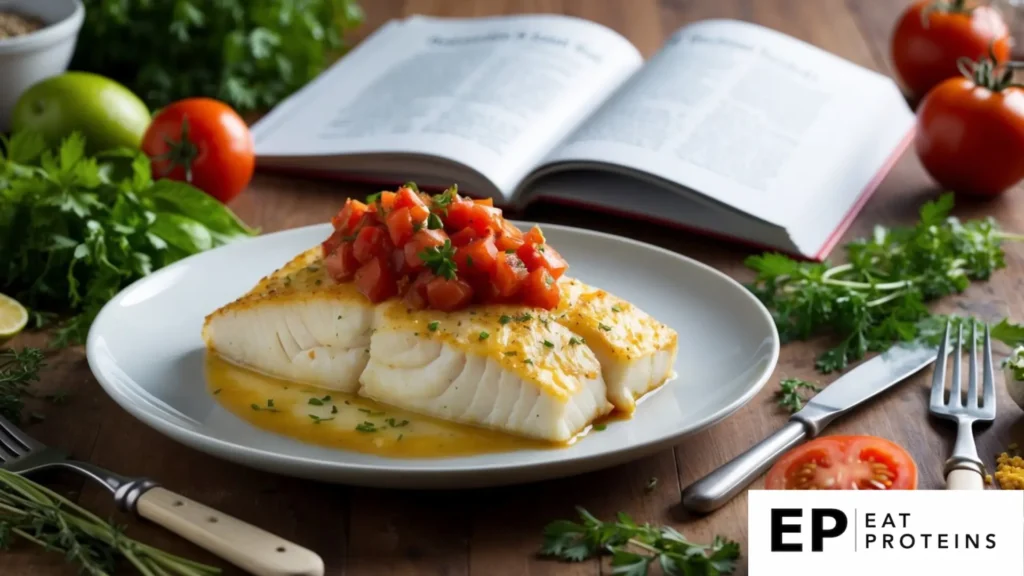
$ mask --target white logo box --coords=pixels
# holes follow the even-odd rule
[[[989,573],[1004,576],[1024,576],[1024,492],[995,490],[977,491],[780,491],[753,490],[748,493],[749,576],[765,576],[827,574],[831,576],[920,573],[930,576],[970,576]],[[775,539],[773,552],[773,515]]]

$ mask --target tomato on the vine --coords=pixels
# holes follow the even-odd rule
[[[871,436],[825,436],[813,440],[789,451],[769,470],[764,487],[769,490],[799,490],[820,489],[843,490],[914,490],[918,486],[917,467],[909,453],[897,444],[882,438]]]
[[[157,113],[143,137],[141,149],[150,158],[153,178],[167,178],[190,183],[222,202],[227,203],[243,191],[251,180],[255,168],[254,141],[244,120],[228,105],[210,98],[189,98],[172,103]]]
[[[910,5],[901,16],[895,28],[891,43],[891,56],[897,75],[914,97],[919,98],[943,81],[959,75],[957,64],[960,58],[976,60],[989,54],[991,50],[997,61],[1004,62],[1010,58],[1010,37],[1008,27],[996,9],[964,0],[921,0]]]
[[[987,58],[966,67],[972,76],[946,80],[930,92],[921,103],[917,112],[918,124],[915,145],[919,157],[926,170],[941,185],[956,192],[986,196],[997,195],[1024,179],[1024,96],[1024,90],[1013,83],[1003,67]]]

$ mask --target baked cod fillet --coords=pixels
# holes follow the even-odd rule
[[[442,419],[554,442],[568,442],[595,420],[617,409],[631,414],[637,398],[669,379],[676,351],[676,333],[623,300],[574,280],[562,278],[563,303],[552,311],[509,305],[476,306],[450,313],[433,310],[409,310],[399,299],[372,305],[351,283],[335,284],[326,273],[319,246],[304,253],[264,279],[250,292],[208,316],[202,333],[208,348],[231,362],[284,379],[360,395],[404,409]]]

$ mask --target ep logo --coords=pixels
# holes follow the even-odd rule
[[[825,539],[837,538],[846,532],[849,522],[845,512],[832,508],[815,508],[808,510],[809,514],[805,514],[805,510],[798,508],[771,508],[770,513],[770,552],[804,552],[807,539],[801,536],[805,533],[804,526],[809,536],[809,551],[823,552]]]

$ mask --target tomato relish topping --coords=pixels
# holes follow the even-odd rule
[[[413,182],[394,190],[371,195],[366,202],[350,199],[332,220],[335,232],[322,244],[328,273],[338,283],[354,281],[362,294],[374,303],[400,296],[411,309],[459,310],[473,304],[515,304],[552,310],[559,304],[561,295],[557,281],[569,266],[555,249],[546,244],[542,231],[536,226],[524,233],[505,219],[490,199],[476,200],[460,197],[456,185],[433,197],[421,192]]]

